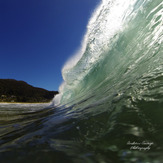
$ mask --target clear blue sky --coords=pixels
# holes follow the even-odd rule
[[[61,69],[64,64],[69,57],[80,47],[81,41],[86,30],[87,24],[92,12],[100,1],[101,0],[0,0],[0,78],[4,79],[5,78],[20,80],[23,80],[32,85],[37,87],[41,87],[50,90],[57,90],[62,81],[61,73]]]

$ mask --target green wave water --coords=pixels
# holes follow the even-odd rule
[[[81,47],[76,55],[66,63],[62,70],[63,77],[64,81],[60,88],[60,94],[53,101],[52,106],[45,105],[4,104],[0,104],[0,162],[9,163],[25,162],[74,163],[161,163],[163,160],[162,152],[163,154],[163,122],[162,118],[163,110],[163,48],[162,44],[163,38],[163,4],[162,0],[103,0],[99,5],[92,15],[88,24],[86,33],[83,39]]]
[[[161,44],[163,40],[162,36],[163,32],[163,28],[162,1],[157,1],[157,2],[149,0],[145,1],[139,0],[118,1],[120,0],[112,1],[103,1],[96,10],[89,22],[82,46],[78,53],[64,66],[62,72],[64,81],[60,89],[60,95],[56,98],[56,102],[63,104],[73,101],[78,97],[90,95],[94,94],[96,91],[102,93],[104,89],[111,89],[116,86],[115,92],[120,94],[132,83],[146,76],[151,76],[152,72],[159,71],[161,74],[163,60]],[[98,98],[103,98],[103,95]]]

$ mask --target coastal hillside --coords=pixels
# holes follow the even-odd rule
[[[58,95],[58,91],[50,91],[40,88],[34,87],[23,81],[19,81],[12,79],[0,79],[0,102],[48,102],[53,99],[53,98],[57,93]]]

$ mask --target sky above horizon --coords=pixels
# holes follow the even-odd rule
[[[32,85],[36,87],[40,87],[49,90],[57,90],[62,81],[61,70],[64,64],[80,47],[82,39],[86,31],[86,27],[89,19],[92,13],[98,4],[99,4],[100,0],[28,0],[0,0],[0,79],[10,79],[23,80]]]

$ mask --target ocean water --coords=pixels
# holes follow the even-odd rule
[[[163,113],[163,48],[162,44],[163,40],[163,4],[162,0],[103,0],[95,10],[87,25],[87,30],[83,38],[81,47],[78,51],[64,66],[62,70],[62,74],[64,80],[60,87],[59,93],[50,104],[0,104],[0,162],[5,163],[29,162],[36,163],[61,163],[146,163],[163,163],[163,121],[162,117]]]

